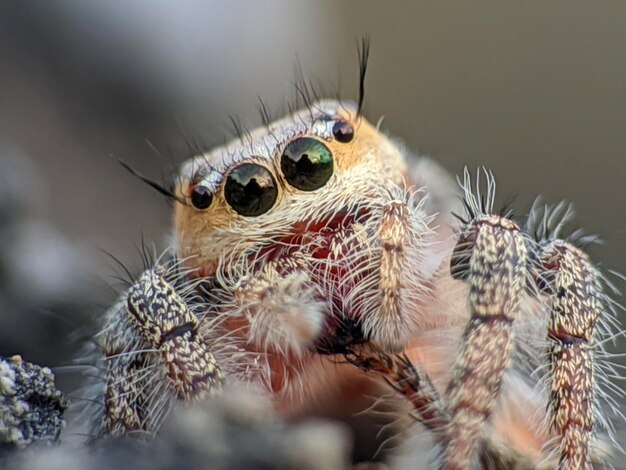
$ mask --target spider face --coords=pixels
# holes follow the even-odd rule
[[[291,331],[281,331],[276,339],[251,334],[251,339],[264,347],[268,345],[300,354],[306,348],[328,351],[340,350],[348,337],[352,341],[369,339],[374,332],[373,326],[384,299],[371,286],[380,282],[382,245],[380,239],[381,221],[385,218],[390,230],[419,230],[418,239],[427,235],[426,215],[416,210],[416,195],[400,188],[408,173],[401,152],[371,125],[357,115],[356,109],[327,100],[208,153],[195,157],[183,166],[177,192],[187,204],[176,204],[175,235],[179,254],[199,276],[213,278],[225,292],[219,301],[223,303],[242,295],[241,282],[260,276],[269,264],[276,278],[288,278],[295,274],[313,286],[310,302],[319,304],[317,311]],[[392,338],[380,338],[385,350],[401,350],[407,343],[409,332],[391,332]],[[240,316],[256,316],[235,307]]]
[[[308,222],[320,224],[336,212],[328,200],[340,197],[347,207],[357,206],[359,201],[371,194],[378,181],[383,179],[400,184],[406,169],[402,156],[389,142],[368,123],[356,115],[356,110],[336,102],[323,102],[307,110],[298,112],[265,128],[260,128],[246,136],[186,162],[181,169],[177,191],[188,204],[176,206],[175,219],[176,242],[182,256],[194,256],[193,263],[202,268],[202,275],[214,275],[221,257],[243,251],[242,242],[248,237],[258,248],[270,245],[280,239],[299,233],[306,233]]]

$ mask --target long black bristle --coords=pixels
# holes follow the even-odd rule
[[[517,198],[517,194],[513,194],[502,206],[499,211],[497,211],[498,215],[502,216],[502,217],[510,219],[514,218],[514,211],[512,210],[512,206],[515,201]]]
[[[120,159],[118,161],[127,171],[140,180],[170,200],[174,200],[184,204],[184,201],[182,201],[174,194],[156,181],[152,180],[138,172],[129,165]]]
[[[358,104],[357,111],[358,109],[358,115],[362,114],[365,96],[365,80],[369,61],[370,49],[370,40],[369,36],[365,36],[358,45],[359,67],[359,81]]]
[[[112,260],[121,268],[128,278],[128,280],[118,276],[117,279],[127,284],[131,285],[135,282],[135,278],[130,271],[122,261],[117,257],[110,252],[106,250],[101,248],[100,250]]]

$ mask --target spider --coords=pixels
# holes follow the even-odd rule
[[[323,100],[183,164],[171,197],[175,199],[174,238],[177,260],[153,262],[109,313],[107,324],[98,337],[108,362],[101,434],[156,433],[163,417],[176,401],[193,401],[217,391],[227,377],[261,386],[285,415],[294,415],[315,401],[357,406],[367,394],[382,392],[366,376],[381,375],[413,404],[415,416],[431,431],[441,451],[437,458],[442,468],[496,467],[590,468],[604,459],[609,440],[600,431],[611,426],[600,414],[598,382],[605,379],[597,362],[604,357],[602,342],[608,336],[613,302],[604,292],[605,280],[579,246],[592,240],[575,232],[567,241],[557,237],[572,213],[566,206],[534,206],[522,227],[504,210],[494,211],[495,181],[485,170],[483,195],[478,180],[474,189],[467,170],[461,183],[464,214],[456,216],[452,186],[433,162],[407,157],[407,151],[364,119],[355,105]],[[536,377],[545,359],[548,368],[544,381]]]
[[[445,468],[590,468],[602,465],[615,446],[611,421],[602,414],[605,344],[616,324],[613,314],[616,304],[606,293],[612,287],[581,248],[593,240],[577,232],[561,240],[561,231],[573,214],[567,205],[534,205],[524,225],[514,221],[508,209],[495,210],[495,181],[490,172],[477,173],[474,186],[467,169],[461,181],[461,207],[453,181],[432,161],[416,157],[361,116],[362,94],[358,103],[306,100],[307,107],[273,123],[264,111],[265,125],[182,165],[172,191],[145,180],[174,201],[173,258],[152,260],[108,314],[98,339],[106,364],[104,406],[96,421],[100,435],[156,434],[165,415],[176,403],[194,401],[218,392],[224,380],[257,385],[286,417],[329,406],[358,411],[373,397],[386,394],[385,380],[412,404],[412,415],[431,433],[437,450],[432,463]]]

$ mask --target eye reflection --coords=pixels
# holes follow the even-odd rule
[[[281,158],[281,169],[287,181],[296,188],[305,191],[313,191],[325,185],[332,175],[333,171],[333,157],[331,152],[326,145],[315,139],[307,137],[301,137],[289,143],[285,149]]]
[[[277,198],[278,191],[275,180],[271,173],[263,166],[253,163],[248,163],[236,167],[228,174],[224,189],[224,195],[227,202],[235,211],[241,215],[251,217],[258,216],[268,211],[274,204]]]

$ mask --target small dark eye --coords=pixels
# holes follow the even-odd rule
[[[354,135],[354,129],[350,123],[342,119],[340,119],[333,124],[332,132],[335,139],[339,142],[344,143],[348,143],[353,139]]]
[[[315,139],[307,137],[301,137],[289,143],[285,149],[281,158],[281,169],[287,181],[293,186],[298,189],[306,191],[313,191],[323,186],[330,178],[333,172],[333,157],[331,152],[326,145]]]
[[[268,211],[274,204],[277,198],[278,191],[275,180],[271,173],[264,167],[260,165],[252,163],[248,163],[236,167],[229,173],[225,183],[224,192],[225,198],[228,203],[235,211],[241,215],[251,217],[258,216]]]
[[[207,209],[212,203],[213,196],[209,189],[204,186],[200,185],[193,188],[191,194],[191,202],[194,208],[201,210]]]

